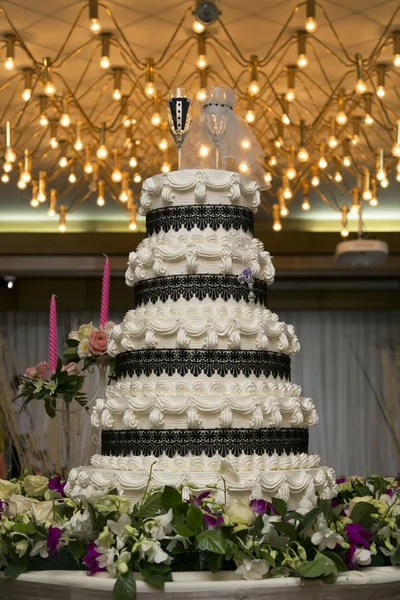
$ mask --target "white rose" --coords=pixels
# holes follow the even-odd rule
[[[22,513],[26,513],[30,514],[31,512],[32,506],[36,501],[32,499],[22,495],[14,494],[9,498],[8,503],[8,507],[6,511],[7,515],[11,518],[15,518],[17,514]]]
[[[32,505],[32,510],[33,516],[36,522],[40,522],[53,521],[54,519],[54,505],[53,501],[41,501],[43,502],[38,502]]]
[[[240,524],[250,526],[254,521],[255,516],[253,511],[248,504],[243,503],[235,501],[226,505],[223,510],[224,514],[229,518],[230,523],[235,524]]]
[[[90,333],[94,330],[96,329],[93,324],[93,322],[88,323],[90,324],[85,324],[81,325],[77,333],[78,339],[81,341],[88,338]]]
[[[29,475],[25,477],[23,483],[24,487],[27,494],[33,496],[42,496],[48,488],[49,481],[47,477],[39,475]]]
[[[15,550],[19,557],[23,557],[27,550],[29,546],[29,544],[28,540],[20,540],[15,546]]]
[[[18,485],[9,481],[1,479],[0,480],[0,499],[2,500],[6,500],[14,493],[18,491]]]

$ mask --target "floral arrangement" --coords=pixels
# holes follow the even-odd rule
[[[71,331],[66,342],[66,348],[63,353],[64,358],[67,364],[76,363],[82,360],[84,370],[94,364],[102,364],[106,366],[111,366],[112,370],[114,365],[114,358],[110,357],[107,352],[109,337],[112,328],[115,324],[111,321],[107,321],[102,328],[96,328],[92,323],[81,325],[79,329],[75,331]]]
[[[133,600],[136,594],[135,573],[140,573],[144,580],[160,588],[173,579],[173,572],[203,570],[213,571],[230,570],[248,580],[276,577],[293,576],[333,583],[339,573],[369,565],[378,566],[400,564],[400,506],[399,483],[397,479],[379,477],[338,479],[339,493],[334,500],[324,500],[312,495],[303,499],[296,511],[289,511],[283,499],[273,498],[271,502],[253,499],[250,503],[228,502],[225,491],[214,489],[196,493],[185,499],[177,489],[165,487],[163,491],[149,489],[139,503],[134,504],[115,490],[106,496],[93,499],[65,497],[65,485],[58,476],[48,479],[42,476],[28,475],[18,480],[0,481],[0,566],[6,577],[15,578],[27,570],[50,569],[86,569],[89,576],[104,571],[115,577],[114,596],[116,600]]]

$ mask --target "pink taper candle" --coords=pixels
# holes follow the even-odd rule
[[[49,320],[49,362],[51,369],[55,372],[57,367],[58,353],[57,328],[56,296],[53,294],[51,298]]]
[[[110,265],[108,257],[106,256],[104,267],[102,285],[101,305],[100,320],[100,325],[103,329],[108,319],[109,304],[110,286]]]

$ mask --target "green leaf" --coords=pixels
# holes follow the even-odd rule
[[[73,541],[68,543],[68,548],[72,555],[75,560],[78,561],[84,557],[86,553],[86,545],[81,542],[77,541]]]
[[[291,540],[295,540],[297,535],[296,528],[290,523],[283,521],[279,522],[276,522],[272,523],[273,527],[275,528],[277,532],[283,535],[288,536]]]
[[[66,341],[66,344],[68,348],[77,348],[80,342],[77,340],[68,338]],[[64,353],[65,355],[65,350]]]
[[[12,531],[27,535],[31,535],[35,533],[37,529],[34,523],[28,523],[28,524],[17,522],[19,523],[15,523],[12,527]]]
[[[287,505],[285,501],[281,499],[277,498],[272,498],[272,504],[275,510],[279,515],[284,516],[286,516],[285,515],[287,511]]]
[[[312,525],[316,518],[320,515],[322,511],[322,507],[320,506],[313,509],[308,513],[304,516],[303,520],[300,524],[298,528],[298,532],[304,531],[306,529]]]
[[[339,517],[341,513],[343,508],[343,504],[340,504],[333,508],[333,512],[336,517]]]
[[[338,554],[332,551],[330,551],[326,550],[322,552],[323,555],[328,557],[335,564],[336,568],[339,573],[343,572],[347,572],[347,569],[345,564],[341,558]]]
[[[77,347],[69,347],[64,350],[63,355],[65,359],[70,360],[78,356],[77,351]]]
[[[174,523],[174,528],[177,534],[182,536],[185,537],[189,538],[195,535],[195,532],[187,525],[183,523]]]
[[[263,515],[259,514],[256,518],[254,524],[254,531],[257,537],[261,537],[262,535],[262,533],[261,532],[264,526],[263,519]]]
[[[199,533],[202,530],[204,522],[204,518],[203,513],[200,508],[199,508],[194,505],[190,505],[186,517],[188,526],[193,530],[195,534]]]
[[[210,552],[213,552],[217,554],[225,554],[227,549],[225,541],[220,531],[214,530],[207,530],[197,535],[197,541],[201,548]]]
[[[29,559],[22,559],[15,563],[9,563],[4,571],[4,577],[14,579],[20,575],[26,572],[29,563]]]
[[[316,556],[313,561],[302,564],[299,569],[299,575],[304,578],[314,578],[327,577],[333,573],[336,573],[337,571],[335,563],[329,558],[318,552],[317,552]]]
[[[144,566],[140,571],[145,581],[156,587],[163,588],[166,582],[172,581],[172,576],[170,567],[163,565],[158,565],[152,564]]]
[[[126,574],[122,575],[122,574],[119,575],[114,585],[113,592],[113,600],[135,600],[136,596],[136,581],[133,572],[129,570]]]
[[[373,505],[366,502],[359,502],[354,505],[351,514],[351,520],[355,523],[360,524],[363,528],[369,529],[373,525],[374,521],[371,515],[377,513],[377,509]]]
[[[224,539],[226,547],[225,560],[229,561],[238,557],[239,550],[237,544],[228,538]]]
[[[395,552],[392,558],[393,562],[396,564],[400,564],[400,547],[398,547]]]
[[[156,516],[159,511],[160,511],[161,507],[161,502],[162,492],[154,492],[145,501],[140,508],[140,514],[142,518],[146,518]]]
[[[168,511],[171,508],[175,508],[182,503],[182,498],[180,492],[174,488],[169,486],[165,486],[164,490],[161,496],[161,504],[164,509]]]
[[[56,414],[55,405],[55,397],[50,398],[46,396],[45,401],[45,410],[47,414],[50,418],[54,418]]]
[[[331,585],[336,583],[337,577],[337,573],[335,572],[333,572],[328,575],[328,576],[321,578],[321,579],[324,584],[328,584]]]
[[[268,573],[268,576],[272,578],[276,578],[287,577],[291,574],[288,568],[284,566],[279,566],[281,567],[276,567],[271,569]]]
[[[207,563],[209,569],[214,573],[221,571],[223,564],[225,560],[225,556],[223,554],[209,553]]]
[[[334,516],[330,500],[325,499],[320,501],[320,506],[328,524],[329,525],[331,524],[334,519]]]

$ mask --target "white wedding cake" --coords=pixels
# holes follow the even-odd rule
[[[115,487],[133,500],[141,499],[151,477],[150,487],[168,485],[184,488],[185,494],[195,485],[200,491],[212,486],[227,487],[230,497],[240,499],[282,497],[293,509],[305,495],[316,492],[323,498],[331,498],[336,492],[335,475],[332,469],[320,466],[320,456],[308,453],[308,428],[317,424],[318,416],[312,399],[301,396],[301,387],[290,380],[290,357],[301,348],[292,326],[284,323],[268,309],[267,289],[274,281],[274,268],[269,254],[253,235],[254,214],[260,203],[259,185],[238,173],[217,170],[184,170],[152,177],[144,182],[140,210],[146,217],[147,237],[129,257],[126,282],[134,291],[134,307],[112,331],[108,351],[116,358],[116,379],[107,387],[106,398],[98,400],[92,414],[92,425],[102,429],[102,451],[91,458],[91,466],[72,469],[67,489],[70,495],[95,496]]]

